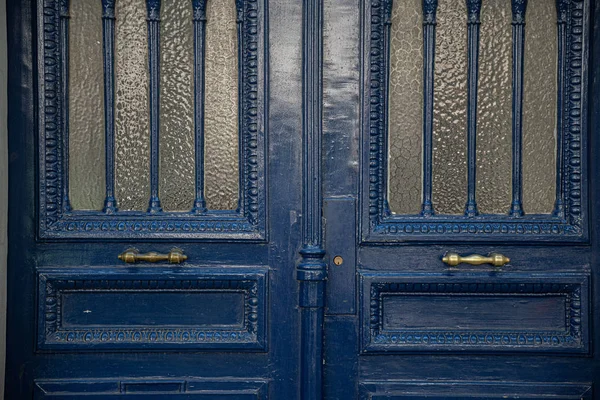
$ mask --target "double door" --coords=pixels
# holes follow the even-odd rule
[[[260,0],[8,0],[10,195],[6,399],[15,399],[391,399],[594,398],[600,372],[597,350],[598,188],[592,174],[598,170],[597,153],[597,4],[588,0],[439,0],[264,1]]]

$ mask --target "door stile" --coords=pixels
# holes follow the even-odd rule
[[[326,263],[324,261],[325,251],[323,247],[321,152],[322,122],[322,101],[323,5],[322,0],[306,0],[303,5],[303,119],[302,124],[303,146],[303,167],[302,240],[301,259],[297,267],[297,277],[300,286],[299,303],[301,318],[300,394],[303,400],[317,400],[322,398],[322,376],[324,308],[325,282],[327,275]]]

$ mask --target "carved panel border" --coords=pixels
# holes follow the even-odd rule
[[[140,397],[140,393],[151,393],[152,397],[160,396],[167,399],[184,397],[188,399],[206,399],[208,395],[213,399],[230,399],[232,395],[259,400],[266,400],[268,391],[268,381],[260,378],[207,378],[191,377],[183,379],[172,378],[140,377],[124,377],[115,379],[84,378],[80,379],[52,379],[36,380],[34,388],[34,399],[39,400],[61,396],[84,398],[102,396],[102,398],[121,398],[125,396]]]
[[[245,270],[235,273],[225,273],[207,269],[197,270],[190,268],[178,271],[156,269],[140,269],[133,273],[122,272],[123,268],[116,267],[112,269],[65,269],[42,269],[38,276],[38,333],[37,346],[39,350],[113,351],[118,350],[143,350],[147,351],[171,349],[182,350],[241,350],[260,351],[266,349],[266,271]],[[78,292],[82,293],[105,292],[109,290],[115,292],[122,291],[144,293],[166,291],[179,291],[183,293],[212,292],[242,292],[244,296],[244,321],[241,327],[222,327],[184,326],[176,327],[155,325],[146,327],[65,327],[62,323],[62,294]]]
[[[564,384],[532,382],[500,382],[478,381],[399,381],[390,380],[374,381],[363,381],[359,384],[360,400],[389,400],[400,399],[408,397],[412,399],[419,398],[454,399],[458,398],[467,399],[494,398],[546,399],[550,397],[579,399],[584,400],[591,400],[593,392],[591,384],[587,383],[568,383]]]
[[[585,353],[589,352],[589,279],[588,275],[570,274],[508,274],[491,278],[487,275],[472,275],[465,277],[439,275],[361,274],[362,313],[361,317],[362,337],[362,353],[383,352],[439,351],[483,351],[488,352],[503,351],[516,352]],[[565,308],[567,325],[562,332],[533,331],[463,330],[437,330],[433,327],[428,330],[411,329],[403,330],[386,330],[383,326],[383,296],[396,294],[443,295],[449,296],[463,294],[487,295],[496,294],[521,296],[534,295],[561,295],[566,297]]]
[[[238,0],[242,7],[238,16],[242,21],[240,77],[240,133],[242,181],[240,190],[241,202],[239,210],[228,212],[208,212],[200,214],[167,212],[151,215],[145,212],[119,212],[111,214],[89,211],[70,211],[64,202],[62,194],[65,182],[65,153],[62,128],[62,115],[63,100],[61,96],[63,52],[60,39],[60,0],[38,0],[38,28],[39,32],[38,53],[39,148],[38,159],[39,199],[39,237],[44,239],[93,238],[160,238],[223,239],[262,241],[266,238],[265,137],[265,80],[264,17],[264,5],[261,0]]]
[[[473,217],[446,215],[425,216],[392,214],[387,203],[387,112],[386,108],[388,56],[385,32],[391,10],[391,0],[364,0],[362,12],[363,43],[362,56],[363,70],[362,116],[361,219],[362,223],[361,234],[362,242],[441,241],[454,241],[467,239],[473,241],[517,241],[586,242],[588,238],[588,222],[586,158],[587,138],[586,114],[587,80],[584,72],[588,57],[587,40],[589,4],[587,0],[568,0],[567,19],[567,44],[565,68],[566,86],[560,90],[565,108],[563,169],[564,185],[564,217],[548,215],[527,215],[518,218],[501,215],[480,215]]]

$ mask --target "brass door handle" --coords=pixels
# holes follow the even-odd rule
[[[492,253],[487,256],[484,256],[475,254],[463,257],[456,253],[446,253],[442,259],[443,262],[451,266],[456,266],[463,263],[474,265],[489,264],[499,267],[504,265],[510,262],[509,258],[501,254],[497,253]]]
[[[136,248],[128,248],[124,253],[119,254],[118,258],[126,263],[136,263],[140,261],[154,263],[163,261],[167,261],[172,264],[178,264],[183,262],[187,260],[187,256],[183,254],[183,250],[175,248],[166,254],[156,253],[158,252],[140,253]]]

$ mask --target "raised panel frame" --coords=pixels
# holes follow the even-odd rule
[[[99,379],[67,379],[35,380],[34,399],[39,400],[45,399],[84,398],[90,397],[96,399],[132,397],[132,398],[157,399],[217,399],[221,398],[228,399],[233,395],[241,399],[265,400],[267,398],[268,384],[266,380],[254,378],[196,378],[174,379],[139,378]]]
[[[192,212],[164,212],[156,213],[125,211],[106,213],[99,211],[76,211],[70,210],[63,196],[67,174],[65,161],[68,156],[64,140],[62,109],[65,101],[60,91],[63,86],[62,64],[66,62],[65,50],[62,46],[61,15],[64,0],[38,0],[37,74],[39,131],[38,142],[38,233],[40,239],[100,238],[105,239],[162,239],[175,238],[217,240],[265,241],[267,237],[266,230],[266,147],[267,75],[266,58],[265,5],[263,0],[237,0],[240,11],[237,16],[241,18],[240,69],[239,75],[240,149],[240,204],[237,211],[209,211],[199,214]]]
[[[451,381],[440,382],[432,381],[423,382],[383,381],[364,381],[359,384],[360,396],[361,400],[403,399],[408,400],[427,399],[433,396],[437,399],[443,400],[466,399],[519,399],[526,400],[545,399],[549,397],[555,398],[577,400],[591,400],[593,393],[591,384],[585,383],[576,383],[560,384],[529,382],[467,382],[461,381],[457,382]]]
[[[388,128],[387,111],[387,74],[389,59],[386,29],[390,22],[391,0],[363,0],[361,12],[361,74],[362,78],[361,105],[361,169],[360,200],[361,241],[365,243],[438,242],[474,241],[487,242],[517,242],[521,243],[544,242],[579,243],[589,241],[587,151],[588,146],[587,111],[588,86],[587,82],[589,15],[589,0],[568,0],[566,12],[567,47],[564,74],[566,83],[564,88],[559,88],[559,95],[565,104],[563,174],[565,189],[563,195],[564,217],[559,216],[534,214],[521,217],[484,214],[473,216],[441,215],[393,215],[387,202]]]
[[[268,274],[266,268],[231,267],[223,269],[186,267],[180,269],[148,268],[105,267],[101,268],[43,268],[38,271],[38,292],[37,351],[131,351],[198,350],[239,351],[267,351],[267,296],[266,283]],[[108,291],[120,291],[149,293],[161,291],[179,292],[184,295],[191,292],[241,292],[244,296],[244,316],[242,326],[174,326],[157,324],[152,326],[114,326],[64,327],[61,323],[61,298],[64,293],[84,292],[88,293]]]
[[[590,299],[589,276],[584,274],[569,273],[548,274],[500,273],[495,276],[479,273],[464,275],[429,274],[374,273],[360,273],[361,318],[361,353],[393,353],[442,351],[451,352],[494,352],[563,353],[588,354],[590,349]],[[386,330],[383,326],[383,296],[399,294],[426,296],[431,295],[460,295],[465,294],[484,295],[522,296],[557,295],[565,296],[565,317],[567,326],[563,332],[551,332],[547,331],[482,329],[441,330],[434,327],[427,329]]]

